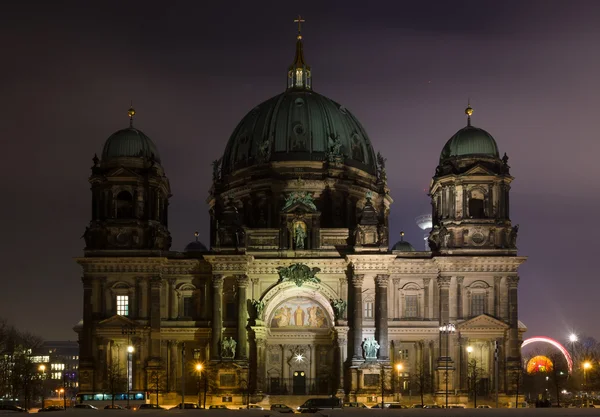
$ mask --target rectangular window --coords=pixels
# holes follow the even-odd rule
[[[398,359],[401,360],[408,360],[409,358],[409,356],[408,349],[399,349],[398,352]]]
[[[408,318],[417,318],[418,316],[418,296],[416,295],[406,295],[405,298],[405,317]]]
[[[188,296],[183,298],[183,313],[184,317],[188,317],[191,318],[195,317],[194,310],[194,302],[193,298]]]
[[[374,308],[374,303],[372,302],[366,302],[365,305],[365,318],[367,319],[371,319],[373,318]]]
[[[117,295],[116,299],[117,309],[117,314],[120,315],[124,316],[128,316],[129,310],[129,296],[125,295]]]
[[[472,296],[471,306],[472,316],[476,316],[481,315],[485,313],[486,295],[485,293],[474,293]]]

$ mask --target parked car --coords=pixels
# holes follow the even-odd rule
[[[50,405],[50,406],[43,408],[39,409],[38,412],[45,412],[58,411],[62,411],[66,410],[61,406],[55,405]]]
[[[480,405],[476,407],[476,408],[480,409],[479,408],[483,409],[492,408],[491,406],[487,405]]]
[[[28,413],[28,410],[20,406],[12,404],[0,404],[0,410],[2,411],[15,412],[23,412]]]
[[[200,409],[199,405],[195,403],[184,403],[183,405],[183,409]],[[182,409],[182,405],[180,402],[179,404],[172,408],[173,409]]]
[[[344,403],[343,404],[343,408],[370,408],[361,402],[346,402]]]
[[[223,405],[212,405],[208,408],[211,409],[223,409],[227,410],[228,408],[227,406]]]
[[[140,404],[138,408],[138,410],[155,410],[160,409],[164,410],[164,408],[155,404]]]
[[[425,405],[424,408],[429,409],[441,409],[442,407],[436,404],[428,404],[430,405]]]
[[[111,410],[125,410],[127,409],[119,405],[115,404],[116,405],[108,405],[104,407],[104,409]]]
[[[315,412],[319,410],[328,409],[342,409],[342,403],[340,399],[336,397],[330,397],[328,398],[316,398],[310,399],[306,401],[302,405],[298,407],[298,411],[302,413],[305,412]]]
[[[90,404],[76,404],[72,407],[75,409],[96,410],[98,410],[98,408]]]
[[[284,404],[272,404],[270,408],[271,411],[276,411],[282,413],[294,413],[294,410],[288,406]]]
[[[397,409],[402,408],[409,408],[398,403],[394,402],[388,402],[383,404],[383,407],[381,403],[379,403],[370,408],[376,408],[377,409],[384,408],[386,409],[391,408]]]
[[[261,406],[256,404],[250,404],[250,405],[239,407],[240,410],[245,409],[253,409],[264,410],[264,407]]]

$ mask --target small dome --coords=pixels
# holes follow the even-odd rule
[[[498,148],[495,140],[486,130],[469,125],[459,131],[447,142],[442,151],[439,159],[442,160],[453,157],[480,156],[484,157],[499,158]]]
[[[208,250],[206,246],[202,243],[199,241],[198,236],[199,236],[198,232],[195,232],[195,240],[191,242],[187,245],[186,246],[184,250],[186,252],[207,252]]]
[[[394,245],[392,249],[393,251],[410,252],[414,252],[415,248],[408,242],[403,240],[400,240]]]
[[[105,143],[101,158],[103,162],[112,158],[129,157],[136,157],[153,158],[156,162],[160,163],[160,157],[157,148],[150,138],[141,131],[132,127],[130,127],[116,132],[109,137]]]

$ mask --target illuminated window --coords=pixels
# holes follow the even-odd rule
[[[370,319],[374,318],[373,317],[374,311],[374,303],[371,301],[369,301],[365,303],[365,318]]]
[[[472,296],[471,302],[471,306],[472,316],[477,316],[485,313],[486,298],[486,294],[484,293],[474,293]]]
[[[406,295],[405,298],[405,317],[408,318],[417,318],[418,316],[418,296],[416,295]]]
[[[296,70],[296,85],[297,87],[301,87],[303,84],[303,70],[299,68],[297,69]]]
[[[118,295],[116,296],[117,306],[117,314],[120,315],[124,316],[128,316],[129,310],[129,296],[125,295]]]

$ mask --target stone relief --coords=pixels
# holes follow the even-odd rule
[[[282,211],[285,211],[297,203],[301,204],[313,211],[317,211],[313,196],[309,192],[305,191],[294,191],[287,196]]]
[[[310,268],[307,265],[299,263],[290,265],[289,267],[279,267],[277,268],[280,278],[278,283],[287,282],[291,282],[295,283],[299,288],[306,282],[318,284],[322,281],[315,275],[322,270],[316,267]]]
[[[347,306],[347,302],[342,299],[331,299],[330,302],[334,312],[335,318],[337,320],[339,320],[343,318]]]

